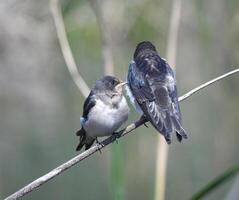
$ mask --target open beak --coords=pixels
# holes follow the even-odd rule
[[[128,83],[126,82],[121,82],[117,85],[116,85],[115,89],[117,92],[121,92],[122,91],[122,87]]]

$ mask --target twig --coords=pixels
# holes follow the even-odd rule
[[[167,48],[166,57],[172,67],[175,67],[176,65],[177,46],[177,41],[178,37],[179,27],[181,16],[181,0],[174,0],[172,3],[172,7],[170,21],[169,34],[167,44]]]
[[[168,146],[165,142],[164,138],[162,135],[158,135],[157,149],[156,158],[156,165],[155,192],[155,200],[161,200],[165,199],[165,189],[167,172],[168,150]],[[173,0],[169,27],[169,34],[168,38],[167,47],[166,57],[169,63],[172,67],[175,67],[176,65],[177,43],[179,26],[180,22],[181,14],[181,0]]]
[[[108,75],[113,75],[114,73],[114,67],[113,56],[111,46],[111,36],[109,27],[109,24],[107,24],[105,18],[103,14],[102,5],[103,3],[107,3],[97,0],[89,0],[91,6],[95,13],[99,29],[101,38],[102,52],[103,59],[104,65],[104,73]]]
[[[23,196],[32,191],[53,178],[79,162],[85,159],[96,152],[102,149],[106,146],[114,142],[117,138],[113,135],[100,143],[95,144],[94,146],[80,154],[68,161],[58,167],[54,169],[48,173],[37,179],[18,191],[6,198],[5,200],[14,200],[19,198]],[[131,124],[124,129],[118,132],[119,136],[122,137],[129,133],[138,127],[147,122],[145,119],[141,119]]]
[[[232,75],[238,72],[239,72],[239,68],[237,69],[236,69],[220,76],[205,83],[195,88],[187,93],[183,95],[178,98],[179,101],[183,101],[184,100],[193,94],[210,85],[224,78]]]
[[[90,91],[89,87],[88,86],[80,74],[78,70],[74,59],[72,53],[69,43],[67,39],[64,23],[62,13],[59,4],[58,0],[51,0],[50,3],[51,10],[53,17],[55,25],[58,38],[63,56],[66,63],[66,65],[71,75],[73,80],[85,98],[86,97],[87,97]]]
[[[90,156],[99,150],[110,144],[116,140],[115,136],[111,136],[99,144],[95,144],[94,146],[80,154],[68,161],[39,178],[29,184],[6,198],[4,199],[7,200],[14,200],[23,196],[32,191],[56,176],[60,174],[74,165]],[[238,72],[239,72],[239,68],[237,69],[232,71],[216,78],[203,84],[192,90],[187,93],[179,98],[179,101],[182,101],[194,94],[196,92],[220,80]],[[147,120],[141,118],[141,119],[129,125],[124,129],[118,132],[120,136],[119,138],[129,133],[140,126],[147,122]]]

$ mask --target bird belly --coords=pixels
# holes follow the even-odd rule
[[[113,108],[108,105],[104,104],[101,100],[97,100],[96,106],[92,109],[88,115],[88,120],[84,122],[83,126],[89,136],[94,138],[103,136],[107,136],[112,135],[112,133],[118,129],[128,118],[128,114],[129,110],[128,106],[124,97],[123,97],[117,108]]]

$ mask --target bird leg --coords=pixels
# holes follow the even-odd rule
[[[120,138],[121,134],[120,134],[116,132],[115,132],[111,135],[113,136],[113,140],[118,144],[118,139]]]
[[[103,146],[103,143],[100,142],[96,136],[96,140],[95,138],[97,144],[101,144],[99,145]],[[102,155],[102,153],[101,149],[98,149],[98,150]]]
[[[148,127],[148,125],[146,124],[148,121],[145,115],[143,115],[140,117],[140,121],[145,121],[147,122],[143,123],[145,127],[149,128]]]

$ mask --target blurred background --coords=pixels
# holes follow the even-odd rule
[[[78,142],[75,132],[80,127],[79,118],[82,112],[84,98],[72,80],[65,63],[60,49],[53,20],[49,7],[49,1],[15,0],[0,0],[0,160],[0,198],[3,198],[76,155],[75,149]],[[184,128],[189,132],[189,139],[180,144],[175,140],[170,144],[165,199],[188,199],[207,183],[227,169],[239,163],[239,132],[238,128],[239,116],[239,75],[234,75],[201,91],[181,103]],[[231,70],[239,66],[239,0],[183,0],[181,18],[179,28],[177,58],[177,80],[179,95],[183,94],[202,83]],[[107,20],[107,26],[111,33],[111,45],[115,67],[115,75],[125,80],[129,62],[132,58],[136,44],[143,40],[150,40],[156,45],[161,56],[165,57],[167,45],[169,22],[172,2],[167,0],[105,0],[101,5]],[[108,146],[99,153],[82,162],[23,198],[23,199],[84,199],[90,200],[103,199],[112,199],[111,160],[112,147]],[[68,38],[80,72],[90,87],[104,73],[100,32],[95,13],[87,0],[64,0],[61,4]],[[151,126],[147,129],[143,126],[118,141],[121,146],[122,156],[121,164],[124,199],[154,199],[154,193],[157,134]],[[234,182],[235,178],[210,194],[206,199],[229,199],[228,195]],[[132,107],[129,123],[139,118]]]

